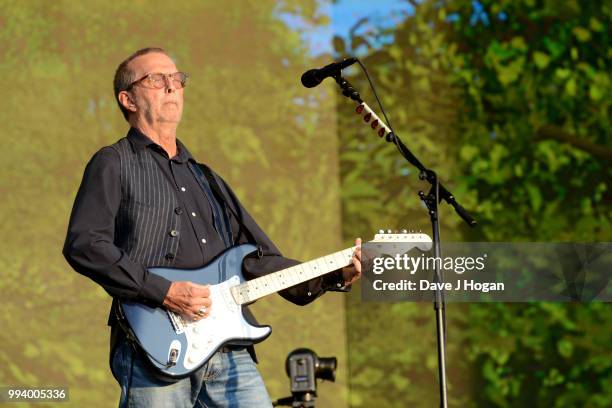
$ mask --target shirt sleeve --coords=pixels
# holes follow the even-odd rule
[[[121,200],[121,185],[118,153],[109,146],[98,151],[88,163],[73,206],[63,251],[63,255],[71,266],[79,273],[90,278],[101,286],[112,296],[119,299],[142,302],[157,306],[162,305],[171,283],[161,276],[151,273],[142,265],[131,261],[126,252],[114,245],[115,227],[115,219]]]
[[[246,227],[252,235],[256,245],[260,247],[262,253],[249,255],[243,262],[243,271],[246,278],[251,279],[284,269],[300,264],[300,261],[284,257],[279,250],[242,205],[234,193],[221,177],[215,174],[216,179],[221,181],[221,185],[228,200]],[[298,305],[306,305],[329,290],[342,291],[347,291],[344,282],[341,271],[337,270],[321,277],[315,278],[279,292],[282,297]],[[230,214],[232,221],[232,231],[237,232],[235,239],[237,243],[245,243],[250,242],[249,236],[235,219],[234,215]]]

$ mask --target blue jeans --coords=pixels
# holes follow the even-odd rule
[[[246,349],[227,352],[218,352],[204,365],[189,376],[172,383],[160,381],[151,374],[146,361],[125,341],[121,341],[117,347],[112,360],[112,372],[121,387],[120,408],[128,407],[137,408],[160,408],[189,407],[206,408],[219,407],[236,408],[240,407],[267,408],[272,406],[263,381],[250,355]]]

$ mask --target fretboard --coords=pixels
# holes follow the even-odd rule
[[[351,264],[354,251],[356,247],[353,247],[325,256],[273,273],[245,282],[231,288],[232,295],[238,304],[246,304],[268,295],[282,290],[323,275]]]

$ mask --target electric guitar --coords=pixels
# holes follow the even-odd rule
[[[171,281],[188,281],[209,286],[212,305],[209,316],[200,320],[194,320],[161,307],[155,308],[140,303],[119,301],[120,312],[128,324],[129,335],[138,343],[151,363],[164,375],[176,378],[184,377],[201,367],[220,348],[226,344],[251,344],[263,341],[271,334],[271,326],[253,326],[245,320],[242,313],[242,306],[268,295],[350,265],[356,246],[288,268],[247,281],[242,274],[243,258],[258,249],[253,245],[243,244],[228,249],[204,267],[190,270],[158,267],[148,270]],[[415,233],[389,234],[376,234],[371,243],[378,243],[385,253],[404,253],[416,247],[427,251],[431,246],[431,238],[425,234]]]

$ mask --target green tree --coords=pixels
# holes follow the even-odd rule
[[[464,109],[459,119],[462,136],[459,153],[465,177],[463,183],[478,196],[482,234],[488,239],[586,240],[593,241],[609,239],[612,215],[611,168],[607,165],[612,156],[610,145],[612,86],[610,75],[612,52],[607,22],[612,12],[609,3],[601,1],[581,2],[527,1],[483,1],[478,21],[474,23],[474,9],[455,1],[448,11],[457,18],[450,26],[450,35],[464,62],[457,82],[465,92]]]
[[[362,53],[397,132],[428,167],[434,168],[464,206],[473,211],[481,226],[470,231],[448,207],[442,207],[442,235],[445,240],[530,241],[611,240],[610,146],[611,56],[609,26],[612,10],[607,2],[501,1],[466,1],[412,1],[416,11],[394,28],[369,32],[354,30],[351,38],[335,40],[337,53]],[[451,402],[461,406],[606,406],[610,404],[611,366],[607,304],[531,304],[452,304],[449,308],[449,366]],[[356,292],[349,303],[349,334],[351,356],[352,404],[366,407],[385,400],[384,406],[431,406],[435,401],[435,332],[431,307],[417,304],[360,304]],[[341,116],[341,167],[345,236],[352,236],[358,230],[410,226],[427,229],[427,217],[414,194],[421,186],[413,170],[400,159],[393,146],[378,140],[369,130],[354,123],[348,103]],[[374,101],[361,74],[348,77],[369,101]],[[373,320],[384,327],[371,331],[366,328]],[[395,40],[389,45],[380,40],[390,34]],[[371,383],[376,377],[385,378],[384,385]]]

